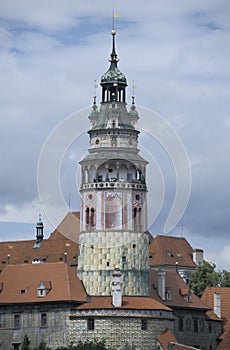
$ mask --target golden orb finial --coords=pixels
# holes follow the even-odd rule
[[[116,35],[116,31],[113,29],[111,32],[112,35]]]

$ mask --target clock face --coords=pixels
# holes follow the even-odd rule
[[[100,142],[100,140],[98,139],[96,139],[95,143],[98,145]]]

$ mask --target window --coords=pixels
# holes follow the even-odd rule
[[[19,314],[15,314],[14,317],[13,322],[14,320],[14,328],[20,328],[20,315]]]
[[[171,290],[172,289],[166,288],[166,300],[171,301],[172,299],[172,294]]]
[[[178,327],[179,331],[183,331],[184,329],[184,322],[183,318],[180,317],[178,320]]]
[[[47,313],[41,313],[41,327],[47,327]]]
[[[94,331],[95,327],[95,325],[94,318],[90,317],[91,318],[88,318],[87,322],[87,326],[88,330]]]
[[[193,320],[194,332],[194,333],[198,333],[198,321],[199,320],[195,319]]]
[[[210,322],[208,325],[208,329],[209,333],[212,333],[212,324]]]
[[[147,330],[148,328],[148,326],[147,319],[142,319],[141,322],[141,330]]]
[[[89,208],[86,208],[86,225],[89,225]]]
[[[94,226],[94,212],[95,212],[94,208],[91,208],[91,224],[90,222],[91,226]]]
[[[4,328],[5,326],[5,322],[6,316],[5,318],[5,313],[1,313],[0,316],[0,328]]]
[[[13,344],[13,350],[19,350],[20,349],[20,345],[18,344]]]

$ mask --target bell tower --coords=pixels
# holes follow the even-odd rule
[[[89,132],[90,144],[88,155],[81,162],[81,223],[79,243],[78,276],[83,282],[88,295],[111,295],[111,284],[115,267],[120,269],[123,276],[122,295],[149,296],[149,275],[148,252],[149,237],[147,231],[147,210],[146,199],[147,189],[145,179],[147,162],[139,155],[138,144],[138,137],[139,131],[135,128],[139,119],[135,104],[134,98],[129,112],[126,105],[126,91],[127,83],[125,75],[118,68],[118,58],[116,52],[115,38],[116,32],[112,29],[112,52],[110,58],[110,66],[107,72],[101,76],[102,99],[99,109],[95,97],[90,117],[90,128]]]

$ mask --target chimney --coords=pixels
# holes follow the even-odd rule
[[[221,298],[220,293],[216,292],[214,294],[214,311],[215,315],[219,317],[220,319],[221,317]]]
[[[166,290],[165,285],[165,271],[163,270],[158,270],[158,295],[162,298],[160,299],[165,300],[165,294]]]
[[[119,268],[117,267],[115,267],[115,268],[112,275],[113,277],[113,279],[111,283],[112,293],[112,303],[114,307],[121,307],[122,305],[122,274]]]
[[[197,265],[201,264],[202,262],[203,264],[204,258],[204,251],[201,249],[194,249],[193,252],[193,262]]]

